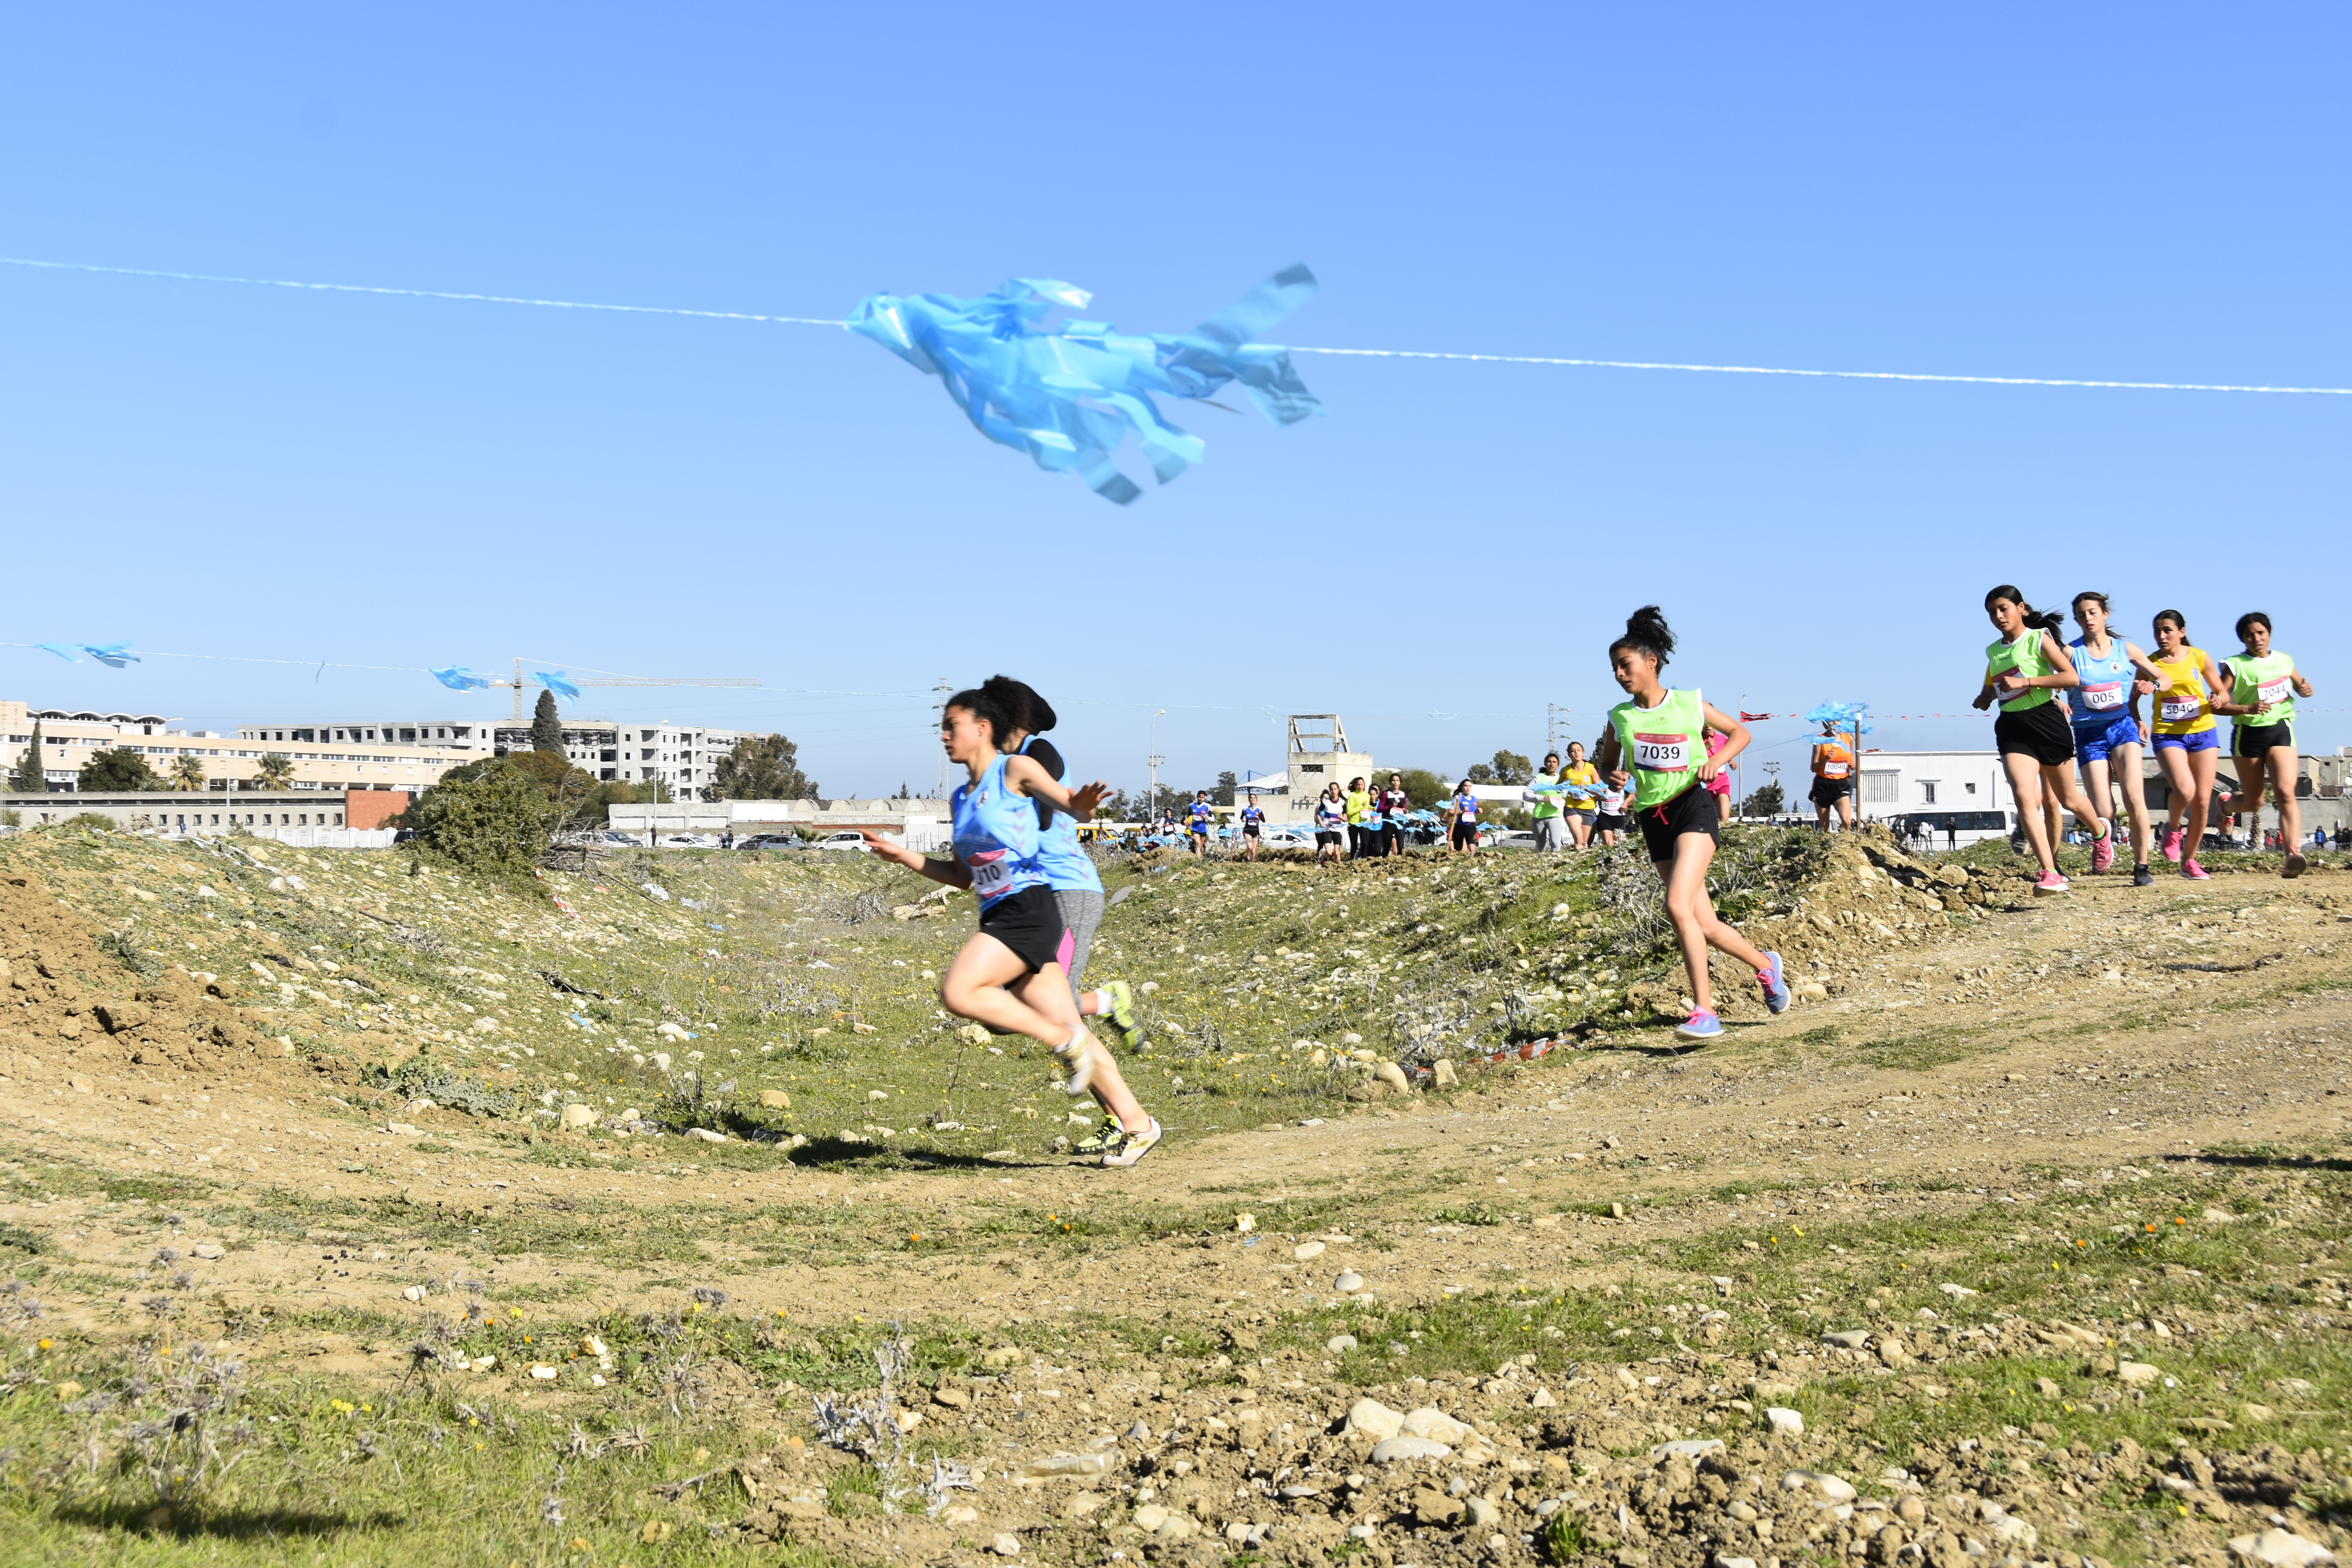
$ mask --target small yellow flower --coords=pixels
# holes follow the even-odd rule
[[[37,1342],[39,1349],[45,1351],[53,1348],[51,1341],[45,1338]]]

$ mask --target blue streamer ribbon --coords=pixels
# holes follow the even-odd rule
[[[113,668],[121,668],[132,662],[142,662],[137,655],[129,652],[130,643],[120,643],[106,645],[41,643],[33,645],[72,662],[82,662],[72,650],[79,649]]]
[[[1143,493],[1117,466],[1114,455],[1129,432],[1139,437],[1159,483],[1167,484],[1205,457],[1204,442],[1165,419],[1151,395],[1202,400],[1237,382],[1268,420],[1284,426],[1324,411],[1299,376],[1286,349],[1255,341],[1313,296],[1318,285],[1304,264],[1286,267],[1187,334],[1129,334],[1101,321],[1045,321],[1056,305],[1083,310],[1093,296],[1056,279],[1013,279],[987,297],[868,295],[854,310],[847,325],[941,382],[951,399],[989,439],[1028,454],[1042,469],[1075,473],[1103,498],[1124,506]]]
[[[1874,732],[1874,726],[1861,717],[1868,711],[1869,704],[1865,702],[1837,703],[1825,701],[1801,716],[1806,722],[1832,722],[1848,731],[1858,730],[1861,734]]]
[[[534,678],[543,686],[567,699],[575,700],[582,695],[579,687],[567,678],[565,672],[560,670],[555,672],[533,671]]]
[[[456,690],[471,690],[487,689],[490,684],[489,679],[476,673],[462,665],[444,668],[430,668],[428,672],[444,686]]]

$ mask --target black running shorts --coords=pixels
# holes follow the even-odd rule
[[[2074,762],[2075,753],[2070,721],[2054,701],[2022,710],[2000,712],[1996,721],[1995,736],[1997,751],[2003,755],[2021,753],[2032,756],[2040,765],[2052,767],[2066,765]]]
[[[2272,748],[2285,747],[2291,750],[2294,747],[2292,721],[2282,721],[2253,727],[2240,721],[2232,726],[2231,756],[2248,758],[2263,758]]]
[[[1650,857],[1654,862],[1672,863],[1679,837],[1685,833],[1703,833],[1712,839],[1719,839],[1719,812],[1712,794],[1694,782],[1675,796],[1636,813]]]
[[[1474,821],[1457,821],[1451,826],[1450,840],[1453,849],[1459,851],[1475,846],[1477,834],[1477,824]]]
[[[1808,795],[1812,804],[1822,806],[1831,805],[1852,794],[1853,784],[1850,778],[1834,779],[1816,776]]]
[[[1052,889],[1034,885],[1008,894],[981,912],[980,931],[1002,942],[1023,961],[1029,973],[1037,973],[1047,964],[1058,963],[1065,927]]]

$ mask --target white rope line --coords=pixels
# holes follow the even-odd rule
[[[2021,386],[2352,396],[2352,388],[2022,377],[1601,360],[1581,358],[1292,346],[1290,353],[1571,367]],[[476,293],[211,275],[93,264],[0,257],[0,265],[100,274],[346,293],[765,323],[846,327],[846,321],[679,308],[575,301]]]

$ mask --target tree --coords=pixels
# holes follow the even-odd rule
[[[1234,805],[1238,777],[1233,771],[1222,771],[1218,775],[1216,786],[1212,792],[1212,800],[1219,805],[1230,806]]]
[[[565,748],[562,727],[554,692],[542,689],[536,704],[530,729],[533,751],[562,756]]]
[[[288,789],[292,781],[294,769],[291,759],[281,753],[270,752],[258,759],[251,787],[273,791]]]
[[[706,800],[734,799],[818,799],[816,782],[807,778],[797,764],[797,747],[785,736],[780,733],[740,738],[728,755],[717,762],[715,784],[702,792]]]
[[[151,770],[141,749],[127,746],[97,751],[81,768],[77,788],[82,792],[155,791],[167,787],[164,781]]]
[[[1434,805],[1448,794],[1448,784],[1428,769],[1401,769],[1404,790],[1415,809],[1428,809]]]
[[[35,721],[30,743],[11,773],[9,786],[15,793],[44,793],[47,787],[42,749],[42,731],[39,721]]]
[[[1094,820],[1098,823],[1137,822],[1143,820],[1145,803],[1142,797],[1114,790],[1098,805]]]
[[[176,759],[172,765],[169,775],[173,789],[185,792],[205,790],[207,782],[205,766],[201,759],[184,755]]]
[[[1750,795],[1740,808],[1740,815],[1748,816],[1773,816],[1781,813],[1785,805],[1785,798],[1781,786],[1776,782],[1766,784]]]
[[[1498,782],[1494,770],[1490,764],[1483,763],[1470,764],[1465,776],[1474,784],[1493,784]]]
[[[1480,781],[1508,784],[1524,784],[1532,781],[1534,766],[1528,757],[1507,750],[1497,750],[1491,761],[1491,779]]]
[[[550,842],[562,811],[530,771],[510,764],[514,759],[490,758],[453,769],[418,796],[401,816],[401,826],[416,831],[415,850],[425,857],[479,874],[529,877]]]

